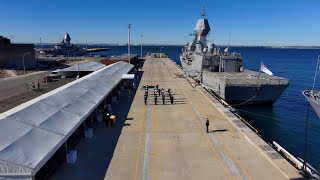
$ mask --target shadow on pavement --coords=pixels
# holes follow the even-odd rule
[[[219,132],[225,132],[229,130],[227,129],[219,129],[217,130],[211,130],[210,133]]]

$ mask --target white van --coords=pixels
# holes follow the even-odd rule
[[[60,79],[62,75],[62,73],[61,69],[57,69],[57,70],[52,71],[49,76],[53,78],[54,79]]]

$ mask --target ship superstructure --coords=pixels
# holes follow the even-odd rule
[[[63,40],[59,43],[55,45],[52,51],[53,54],[56,55],[74,56],[85,55],[87,53],[86,50],[77,45],[71,43],[71,38],[68,32],[64,36]]]
[[[212,43],[208,43],[207,36],[211,29],[208,21],[205,17],[205,9],[203,4],[201,17],[197,22],[193,35],[194,35],[193,40],[185,45],[180,55],[180,59],[185,75],[193,77],[207,87],[215,92],[219,96],[228,102],[234,102],[244,104],[260,103],[263,104],[270,104],[274,103],[287,87],[289,83],[288,79],[244,69],[244,66],[241,54],[237,53],[229,53],[229,46],[222,51]]]

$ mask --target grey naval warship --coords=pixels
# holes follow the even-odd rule
[[[53,50],[53,54],[56,55],[57,55],[78,56],[84,55],[87,53],[84,48],[79,48],[81,47],[74,44],[71,44],[71,38],[69,34],[70,33],[66,33],[62,41],[54,46]]]
[[[241,55],[238,53],[229,53],[229,46],[221,52],[219,48],[215,46],[215,44],[207,42],[206,38],[211,29],[208,21],[205,17],[205,8],[203,4],[201,17],[197,22],[193,35],[194,35],[192,42],[186,44],[180,55],[180,59],[182,67],[186,76],[191,76],[207,88],[212,90],[217,95],[229,103],[234,103],[242,105],[251,104],[273,104],[281,95],[288,86],[289,84],[289,80],[285,78],[279,77],[245,69]]]

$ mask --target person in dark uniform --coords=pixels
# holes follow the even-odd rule
[[[209,133],[209,120],[210,119],[206,118],[206,125],[207,133]]]
[[[173,100],[174,98],[170,93],[170,96],[171,104],[173,104]]]
[[[146,106],[147,104],[147,97],[148,97],[146,93],[144,96],[144,101]]]
[[[157,82],[156,87],[156,89],[159,89],[159,86]]]
[[[159,89],[158,88],[158,94],[160,98],[160,96],[161,90]]]
[[[163,92],[162,96],[163,104],[165,104],[165,94]]]
[[[110,119],[110,114],[108,113],[106,114],[105,123],[106,127],[110,126],[109,125]]]
[[[155,105],[157,105],[157,93],[156,95],[155,93],[154,98]]]

